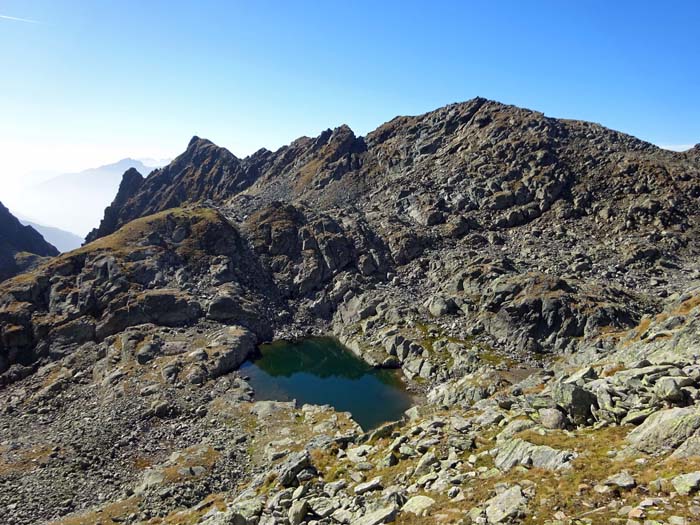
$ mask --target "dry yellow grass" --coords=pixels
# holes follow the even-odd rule
[[[52,450],[52,445],[48,444],[39,444],[13,452],[5,451],[0,458],[0,474],[5,475],[19,474],[30,471],[38,467],[42,463],[48,460]]]
[[[69,516],[57,521],[51,522],[47,525],[111,525],[123,520],[131,514],[138,512],[138,505],[140,498],[134,496],[129,498],[108,504],[95,510]]]
[[[56,273],[58,268],[75,260],[79,260],[89,254],[108,252],[120,255],[129,255],[137,252],[151,250],[151,246],[137,246],[145,237],[145,233],[158,230],[157,224],[169,220],[186,219],[191,222],[191,234],[177,249],[185,255],[197,255],[194,247],[199,240],[203,229],[209,224],[224,220],[222,216],[213,209],[192,207],[194,208],[173,208],[129,222],[114,233],[72,251],[51,259],[33,270],[14,277],[0,284],[0,290],[7,290],[35,283],[41,275],[50,275]]]
[[[676,315],[686,315],[690,313],[694,309],[700,305],[700,293],[690,298],[685,301],[675,310],[672,313]]]
[[[194,525],[198,523],[202,517],[213,509],[224,511],[226,508],[226,498],[224,494],[218,493],[208,495],[202,502],[191,508],[172,512],[163,518],[154,518],[145,523],[149,525]]]

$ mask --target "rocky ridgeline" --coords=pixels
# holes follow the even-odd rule
[[[145,178],[130,169],[101,224],[81,249],[49,259],[0,284],[0,513],[7,524],[46,523],[242,524],[519,523],[635,523],[676,525],[700,521],[700,333],[697,255],[700,157],[691,152],[673,153],[591,123],[551,119],[531,111],[477,99],[415,117],[398,117],[362,138],[344,126],[242,159],[196,136],[181,157]],[[366,433],[346,414],[322,407],[259,400],[238,368],[263,341],[331,333],[372,366],[400,369],[417,402],[404,419]]]
[[[0,282],[17,274],[31,269],[41,263],[44,257],[54,256],[58,254],[58,250],[44,239],[40,233],[30,226],[24,225],[0,202]]]

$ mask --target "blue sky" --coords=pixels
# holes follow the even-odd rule
[[[539,110],[551,116],[592,120],[661,145],[690,145],[700,141],[700,1],[586,1],[344,1],[127,1],[0,0],[0,156],[6,163],[1,175],[7,180],[25,171],[81,169],[127,156],[171,157],[182,151],[193,134],[206,137],[242,156],[264,146],[273,149],[303,135],[313,135],[345,122],[361,135],[398,114],[418,114],[449,103],[480,96]]]

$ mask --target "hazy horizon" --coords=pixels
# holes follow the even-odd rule
[[[650,2],[622,2],[579,5],[544,2],[541,10],[515,1],[462,3],[458,2],[359,2],[348,5],[309,2],[265,4],[238,2],[125,2],[113,5],[101,2],[81,4],[43,0],[9,0],[0,6],[0,45],[5,51],[4,70],[10,72],[0,86],[0,156],[4,159],[0,177],[5,186],[20,182],[27,174],[50,170],[59,173],[74,172],[131,157],[172,158],[184,150],[191,135],[206,137],[241,157],[262,148],[275,149],[303,135],[310,136],[344,123],[363,135],[397,115],[412,115],[479,96],[544,112],[548,116],[589,120],[663,146],[677,149],[700,142],[700,108],[695,98],[700,77],[697,61],[699,4],[688,1],[674,3],[674,8]]]
[[[56,174],[52,173],[34,177],[29,177],[13,188],[5,186],[0,200],[18,217],[44,226],[58,228],[84,238],[91,229],[98,226],[105,209],[112,201],[116,193],[124,171],[132,167],[137,168],[145,177],[153,169],[163,165],[170,160],[143,159],[155,163],[150,166],[138,159],[123,158],[116,162],[91,168],[73,173]],[[69,205],[72,201],[81,204],[77,206]]]

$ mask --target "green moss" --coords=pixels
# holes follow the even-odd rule
[[[466,347],[478,347],[478,358],[485,363],[494,366],[504,365],[510,367],[516,366],[516,362],[499,354],[496,350],[484,343],[475,341],[474,337],[470,337],[463,339],[447,335],[437,326],[420,323],[415,323],[414,327],[418,332],[421,337],[419,340],[420,344],[425,348],[442,363],[449,367],[454,365],[454,360],[451,354],[446,350],[435,350],[435,343],[443,340]]]

